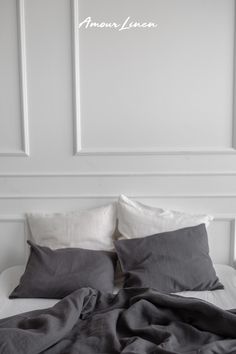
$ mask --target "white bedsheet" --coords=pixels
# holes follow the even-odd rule
[[[17,285],[21,276],[24,271],[25,266],[17,266],[6,269],[0,276],[0,318],[2,318],[29,311],[39,309],[47,308],[52,306],[59,300],[53,299],[8,299],[9,294]],[[209,302],[224,309],[229,309],[236,308],[236,270],[226,265],[214,265],[218,276],[225,287],[225,290],[205,291],[197,292],[189,291],[178,293],[178,295],[189,297],[195,297]],[[116,288],[114,292],[116,292],[120,289]]]
[[[214,267],[219,278],[221,282],[225,288],[221,290],[209,291],[187,291],[176,294],[187,297],[195,297],[209,302],[223,309],[236,309],[236,270],[230,266],[224,265],[220,265],[214,264]]]
[[[2,272],[0,276],[0,318],[2,318],[25,312],[31,311],[33,310],[47,308],[52,306],[59,300],[49,299],[13,299],[11,300],[7,298],[11,292],[18,284],[20,278],[24,271],[25,266],[15,266],[10,268],[9,268]]]

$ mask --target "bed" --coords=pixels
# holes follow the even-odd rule
[[[0,319],[3,318],[25,312],[30,311],[48,308],[56,304],[60,300],[54,299],[9,299],[9,295],[19,282],[20,278],[24,272],[25,266],[20,265],[8,268],[0,274]],[[188,291],[177,293],[182,296],[189,297],[193,297],[207,301],[214,305],[226,310],[232,309],[236,309],[236,270],[228,265],[215,264],[214,266],[221,282],[224,285],[225,289],[214,291],[197,291],[199,292]],[[115,295],[122,287],[122,281],[118,280],[115,287],[114,291]]]
[[[32,235],[29,241],[30,255],[27,264],[9,267],[0,274],[0,352],[7,354],[23,354],[44,353],[51,354],[80,353],[84,354],[107,353],[145,354],[150,353],[189,353],[223,354],[236,352],[236,270],[227,264],[213,264],[209,254],[207,238],[207,228],[212,220],[212,216],[199,214],[194,215],[150,207],[121,196],[119,202],[122,206],[118,210],[118,230],[115,234],[117,206],[111,205],[100,210],[82,213],[43,215],[29,215],[28,220]],[[111,236],[114,232],[114,237],[111,243]],[[121,265],[118,273],[117,264]]]
[[[54,300],[36,299],[23,299],[8,300],[6,295],[2,293],[1,304],[1,316],[11,316],[22,311],[31,311],[11,317],[0,319],[0,352],[4,354],[27,354],[40,353],[51,354],[80,353],[87,354],[104,353],[155,354],[192,353],[219,354],[236,352],[236,338],[235,334],[236,316],[232,311],[226,311],[205,301],[190,297],[186,300],[183,296],[162,294],[152,289],[122,289],[116,294],[102,294],[90,288],[83,288],[75,291],[58,302]],[[206,298],[226,308],[235,304],[234,291],[231,281],[235,281],[235,271],[229,267],[219,265],[215,267],[219,272],[221,281],[226,285],[225,290],[215,290],[220,295],[210,296],[206,293],[201,293],[201,298]],[[22,271],[22,266],[9,269],[1,276],[1,284],[5,283],[5,292],[9,292]],[[7,289],[7,283],[12,286]],[[197,295],[195,292],[187,295]]]

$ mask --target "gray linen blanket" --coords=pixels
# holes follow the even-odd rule
[[[116,295],[104,294],[89,288],[84,288],[74,292],[49,309],[34,311],[0,320],[0,354],[34,354],[38,353],[57,354],[92,354],[96,353],[109,354],[155,354],[164,353],[213,354],[236,353],[236,314],[230,311],[225,311],[203,301],[192,298],[187,298],[171,295],[165,295],[150,289],[123,289]]]

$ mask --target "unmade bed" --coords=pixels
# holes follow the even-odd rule
[[[21,314],[0,320],[0,351],[4,354],[28,354],[41,353],[54,354],[77,353],[90,354],[101,353],[105,354],[120,353],[133,354],[164,353],[168,354],[179,353],[232,354],[236,352],[236,316],[233,312],[223,310],[207,302],[191,297],[187,299],[181,296],[160,293],[152,289],[132,288],[122,289],[116,294],[103,294],[94,289],[88,288],[81,288],[67,296],[51,308]]]
[[[80,212],[76,211],[66,213],[44,214],[28,214],[27,219],[30,231],[28,242],[30,252],[26,265],[6,268],[0,275],[0,354],[72,354],[76,353],[85,354],[152,354],[156,353],[177,354],[183,353],[194,354],[236,354],[236,270],[227,264],[213,264],[209,252],[207,228],[214,217],[203,214],[192,214],[152,207],[133,201],[121,195],[118,202],[95,209]]]
[[[20,278],[24,271],[25,266],[15,266],[7,269],[1,273],[0,278],[0,318],[3,318],[21,313],[40,309],[49,308],[59,301],[56,299],[9,299],[9,295],[19,282]],[[226,288],[215,291],[188,291],[177,293],[182,296],[189,297],[194,297],[209,302],[214,305],[226,310],[232,309],[236,309],[236,269],[226,265],[215,264],[214,266],[221,282]],[[115,295],[123,286],[119,280],[115,287],[114,291]]]

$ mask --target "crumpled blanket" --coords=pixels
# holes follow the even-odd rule
[[[123,289],[117,294],[103,294],[90,288],[83,288],[74,292],[57,303],[54,307],[44,310],[37,310],[0,320],[0,354],[35,354],[39,353],[56,354],[114,354],[118,353],[127,354],[157,354],[161,353],[200,354],[236,354],[236,314],[232,311],[224,311],[204,301],[192,298],[185,298],[175,295],[162,294],[152,289]]]

